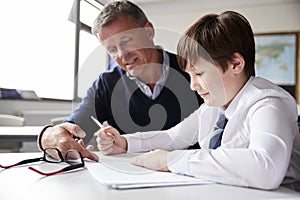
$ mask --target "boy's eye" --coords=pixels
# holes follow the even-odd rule
[[[202,76],[203,74],[203,72],[199,73],[196,73],[196,76]]]

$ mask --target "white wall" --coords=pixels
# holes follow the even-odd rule
[[[182,5],[180,9],[174,5],[165,5],[161,2],[159,7],[153,5],[141,4],[142,8],[144,9],[150,20],[160,31],[164,30],[166,33],[162,39],[162,35],[159,35],[158,41],[170,41],[168,33],[175,32],[171,35],[179,35],[195,21],[202,16],[208,13],[220,13],[226,10],[233,10],[241,13],[249,20],[252,26],[254,33],[283,32],[296,31],[300,31],[300,1],[289,3],[264,4],[242,7],[244,6],[231,6],[225,7],[209,8],[200,5],[200,0],[198,4],[193,1],[193,5],[188,8]],[[186,5],[190,2],[187,0]],[[172,42],[176,44],[176,41]],[[174,48],[169,50],[175,50]]]

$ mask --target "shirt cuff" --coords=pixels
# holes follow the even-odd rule
[[[197,150],[174,150],[176,151],[169,152],[167,158],[167,165],[169,170],[174,173],[179,174],[185,174],[189,173],[189,161],[191,157]]]
[[[124,136],[126,138],[127,142],[127,153],[134,153],[143,151],[141,147],[142,142],[141,138],[137,137],[132,134],[127,134],[125,135],[121,135]]]
[[[44,148],[42,146],[41,141],[43,134],[47,128],[52,127],[54,126],[52,125],[46,125],[42,130],[38,136],[37,139],[37,144],[40,151],[44,151]]]

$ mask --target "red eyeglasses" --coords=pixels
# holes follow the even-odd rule
[[[34,171],[40,174],[45,176],[49,176],[53,175],[72,170],[79,168],[86,166],[85,165],[83,158],[80,152],[76,150],[68,150],[65,155],[65,157],[62,156],[62,154],[59,149],[55,148],[48,148],[44,149],[44,153],[43,157],[30,159],[27,159],[14,164],[5,166],[1,165],[0,164],[0,168],[8,169],[9,168],[26,164],[41,161],[43,161],[51,163],[56,163],[65,162],[71,165],[57,171],[51,172],[43,172],[32,167],[29,167],[29,169]]]

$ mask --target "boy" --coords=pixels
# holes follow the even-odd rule
[[[177,49],[179,63],[184,71],[188,72],[191,78],[191,89],[196,91],[204,100],[205,104],[184,120],[173,128],[163,131],[142,132],[121,136],[114,128],[109,127],[98,133],[98,147],[104,155],[126,152],[150,152],[137,157],[132,160],[133,164],[156,170],[165,171],[207,179],[219,183],[265,189],[276,189],[281,183],[290,184],[300,180],[300,136],[297,126],[297,110],[295,100],[285,91],[271,82],[255,76],[254,64],[255,58],[255,46],[253,33],[249,22],[240,14],[228,10],[220,15],[212,14],[202,17],[190,27],[180,39]],[[187,147],[198,141],[202,149],[194,150],[183,150]],[[107,133],[114,135],[115,142]]]

